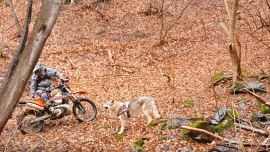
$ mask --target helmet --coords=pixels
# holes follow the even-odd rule
[[[38,62],[34,68],[33,72],[36,74],[43,72],[45,68],[43,64],[39,63]]]

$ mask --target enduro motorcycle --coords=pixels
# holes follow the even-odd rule
[[[91,121],[96,117],[97,113],[97,109],[94,103],[90,100],[86,98],[77,98],[75,95],[79,93],[86,93],[81,91],[79,92],[72,92],[68,86],[65,81],[61,81],[56,88],[60,90],[59,94],[49,99],[49,102],[53,102],[53,106],[49,107],[42,99],[36,99],[32,101],[27,102],[23,101],[19,101],[18,106],[26,107],[25,108],[24,112],[18,116],[17,121],[18,128],[22,134],[25,134],[35,132],[35,133],[40,132],[44,129],[44,124],[46,119],[50,119],[53,120],[62,118],[67,115],[73,113],[77,120],[81,122],[87,122]],[[70,100],[71,102],[74,105],[70,105]]]

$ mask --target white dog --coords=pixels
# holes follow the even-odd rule
[[[120,134],[124,132],[126,124],[126,120],[127,121],[129,117],[134,117],[142,113],[146,116],[148,121],[147,124],[147,125],[151,123],[152,119],[153,120],[151,115],[153,114],[156,119],[162,118],[158,112],[155,101],[152,98],[148,97],[140,97],[137,99],[132,101],[122,102],[117,102],[111,101],[104,104],[104,106],[107,110],[108,109],[114,114],[118,116],[121,122],[121,127],[119,132],[118,133]]]

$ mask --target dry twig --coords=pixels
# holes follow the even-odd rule
[[[265,105],[269,107],[270,107],[270,102],[269,102],[265,99],[261,97],[255,93],[247,89],[244,89],[244,92],[249,94],[253,96],[259,101]]]
[[[74,63],[71,59],[66,56],[65,59],[70,63],[71,67],[71,69],[76,69],[76,67]]]
[[[269,132],[264,130],[259,129],[252,127],[244,125],[237,123],[235,123],[236,126],[242,129],[243,129],[257,133],[265,136],[269,136]]]

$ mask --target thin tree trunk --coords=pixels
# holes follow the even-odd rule
[[[238,57],[236,48],[234,48],[230,43],[229,48],[229,52],[231,57],[232,63],[233,80],[233,82],[237,82],[239,79],[241,74],[241,70],[240,61]]]
[[[10,7],[12,16],[15,22],[16,27],[17,29],[17,33],[20,34],[22,29],[17,16],[14,5],[13,4],[12,0],[8,0]]]
[[[33,69],[39,58],[45,43],[57,19],[61,4],[61,0],[47,0],[43,2],[41,7],[36,21],[32,32],[29,38],[26,46],[19,58],[18,62],[12,71],[14,71],[10,77],[5,83],[3,88],[0,92],[1,96],[0,97],[0,133],[3,129],[14,109],[30,76]]]
[[[241,74],[241,67],[240,63],[241,59],[241,47],[240,42],[237,36],[236,35],[236,31],[235,29],[237,12],[238,8],[239,0],[234,0],[233,3],[232,7],[232,11],[230,12],[227,5],[227,1],[226,0],[224,1],[225,3],[228,14],[230,23],[229,32],[229,40],[230,42],[229,47],[229,51],[232,62],[233,80],[233,82],[240,80]],[[238,49],[239,53],[238,55],[237,50],[237,45],[238,43],[239,51]]]

